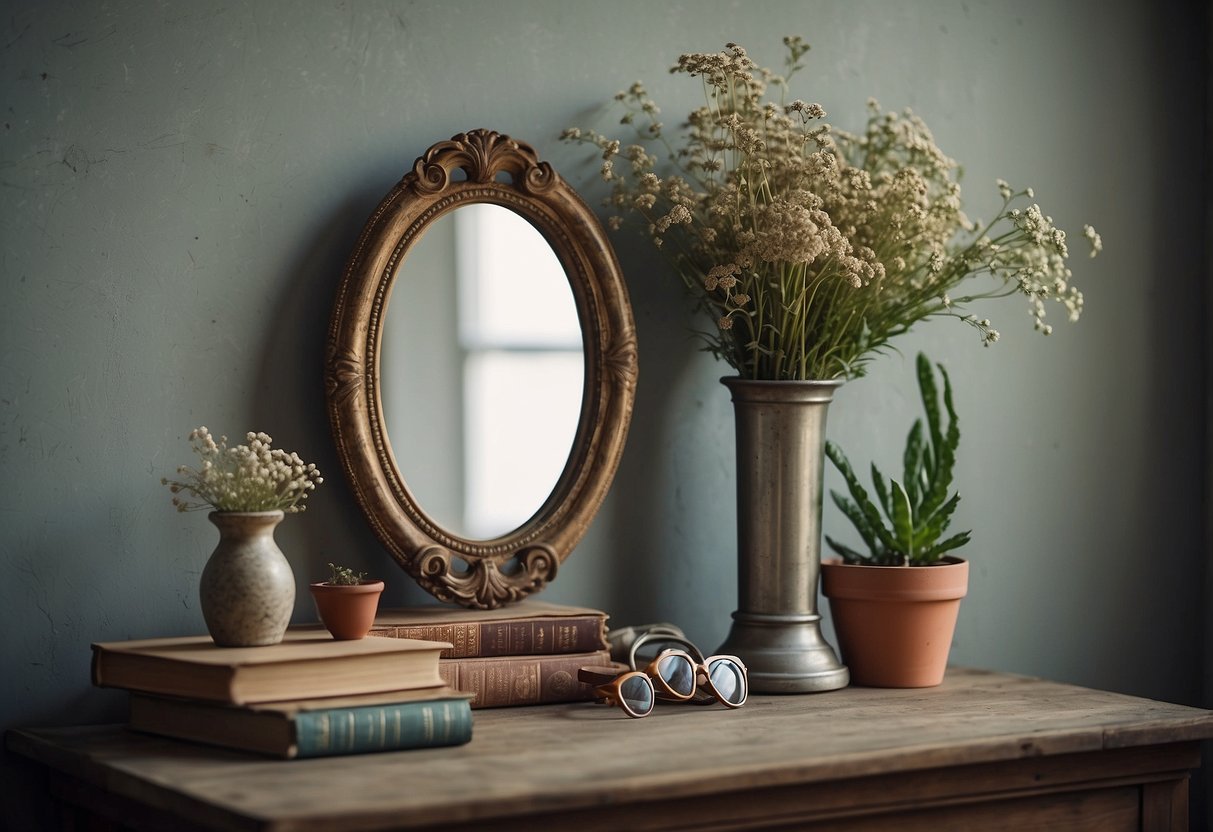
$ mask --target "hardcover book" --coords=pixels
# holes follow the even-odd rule
[[[402,639],[368,639],[339,641],[317,628],[291,628],[280,644],[254,647],[217,647],[208,635],[93,644],[92,678],[95,685],[234,704],[360,694],[443,685],[438,669],[438,656],[447,643]]]
[[[370,634],[375,636],[422,639],[450,642],[452,647],[442,653],[443,658],[455,658],[578,653],[585,653],[606,648],[606,613],[593,609],[553,604],[528,599],[503,609],[489,610],[472,610],[446,605],[430,605],[379,611]]]
[[[455,659],[441,659],[438,670],[446,684],[458,690],[473,694],[471,708],[482,708],[581,701],[595,698],[594,688],[579,681],[578,670],[584,666],[611,665],[609,649],[585,653],[538,656],[482,657]]]
[[[469,741],[473,730],[468,695],[443,687],[354,696],[234,706],[181,698],[131,693],[129,727],[138,731],[290,759],[460,745]]]

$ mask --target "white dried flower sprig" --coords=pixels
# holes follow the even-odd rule
[[[172,501],[180,512],[210,508],[216,511],[249,512],[281,510],[288,513],[302,512],[306,507],[302,502],[324,480],[315,465],[305,462],[295,453],[271,448],[272,438],[264,433],[248,432],[246,436],[247,445],[228,446],[226,436],[221,436],[217,443],[206,426],[202,426],[189,433],[190,446],[201,461],[197,469],[182,465],[176,470],[183,480],[161,479],[174,495]]]
[[[966,309],[975,300],[1022,293],[1039,332],[1053,332],[1045,320],[1046,300],[1062,304],[1070,321],[1077,320],[1084,302],[1067,265],[1066,236],[1034,202],[1034,192],[997,180],[1003,207],[989,224],[971,221],[962,211],[957,163],[939,149],[925,123],[910,111],[887,113],[872,99],[866,131],[857,135],[831,129],[823,106],[797,99],[785,105],[788,85],[809,45],[790,36],[784,76],[756,65],[741,46],[729,44],[718,54],[684,54],[670,71],[702,79],[706,104],[689,114],[681,148],[671,145],[656,117],[660,110],[639,81],[615,97],[625,111],[621,121],[636,128],[636,143],[629,145],[591,130],[570,127],[561,138],[594,146],[603,179],[611,185],[609,226],[619,228],[625,215],[638,215],[653,242],[668,256],[693,296],[717,323],[712,331],[702,333],[708,349],[729,362],[742,376],[757,379],[823,379],[858,376],[890,340],[930,316],[950,316],[975,328],[986,347],[1000,339],[998,330]],[[1083,227],[1093,257],[1103,242],[1092,227]],[[778,102],[764,99],[772,87],[780,92]]]

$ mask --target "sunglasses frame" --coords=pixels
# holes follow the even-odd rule
[[[602,666],[587,666],[579,669],[577,679],[592,686],[603,702],[609,705],[615,705],[628,716],[632,718],[644,718],[653,712],[657,698],[657,692],[652,680],[644,671],[624,669]],[[629,680],[635,678],[641,678],[650,692],[650,701],[648,709],[643,712],[637,712],[630,707],[621,693],[622,686]]]
[[[707,687],[713,697],[722,704],[730,708],[739,708],[748,701],[748,670],[739,657],[726,654],[717,654],[706,658],[702,664],[697,669],[697,673],[701,671],[704,675],[703,685]],[[740,672],[743,687],[740,701],[732,702],[725,698],[716,687],[711,678],[711,666],[718,661],[731,661]]]
[[[667,700],[684,702],[693,699],[698,688],[698,677],[699,669],[693,657],[687,651],[676,648],[670,648],[661,651],[645,668],[636,670],[647,674],[653,684],[657,697]],[[660,672],[660,663],[665,659],[671,657],[679,657],[687,660],[691,673],[691,691],[686,694],[681,694],[673,688]]]
[[[730,708],[739,708],[748,701],[748,669],[738,656],[722,654],[707,657],[692,643],[684,637],[679,637],[664,633],[643,633],[631,644],[628,657],[628,666],[637,670],[637,653],[640,647],[648,643],[671,643],[681,645],[687,649],[672,648],[662,649],[647,667],[651,668],[664,656],[670,652],[677,652],[687,656],[690,660],[695,674],[695,688],[690,697],[675,697],[682,701],[694,701],[698,704],[709,704],[713,699]],[[743,693],[740,702],[732,702],[722,695],[711,679],[711,665],[720,660],[730,661],[740,670],[742,677]],[[700,688],[705,688],[707,692],[703,692]]]

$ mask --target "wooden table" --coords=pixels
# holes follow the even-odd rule
[[[284,762],[137,734],[118,725],[9,732],[7,748],[42,764],[69,826],[83,815],[116,818],[133,829],[362,830],[396,829],[491,830],[804,829],[1187,830],[1189,771],[1200,765],[1199,740],[1213,738],[1213,712],[1006,674],[955,669],[940,688],[918,690],[849,689],[825,694],[754,697],[740,710],[682,705],[661,706],[649,718],[633,721],[611,707],[589,704],[475,711],[474,740],[463,747]]]

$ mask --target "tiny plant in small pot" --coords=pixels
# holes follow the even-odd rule
[[[321,621],[334,638],[340,640],[354,640],[363,638],[372,626],[384,584],[382,580],[367,580],[365,572],[355,572],[351,569],[329,562],[330,578],[325,581],[311,583],[310,588]]]
[[[822,564],[822,589],[829,602],[843,657],[856,684],[881,687],[924,687],[938,685],[943,678],[960,602],[967,590],[968,562],[949,554],[968,543],[970,531],[945,536],[960,498],[952,488],[953,469],[960,436],[949,377],[941,364],[938,368],[943,387],[941,396],[930,360],[921,352],[917,358],[917,377],[926,420],[916,420],[907,437],[901,482],[883,475],[874,463],[870,468],[874,498],[863,487],[839,445],[827,441],[826,454],[843,477],[850,497],[832,490],[833,501],[854,526],[868,551],[860,551],[827,535],[826,542],[840,557]]]

